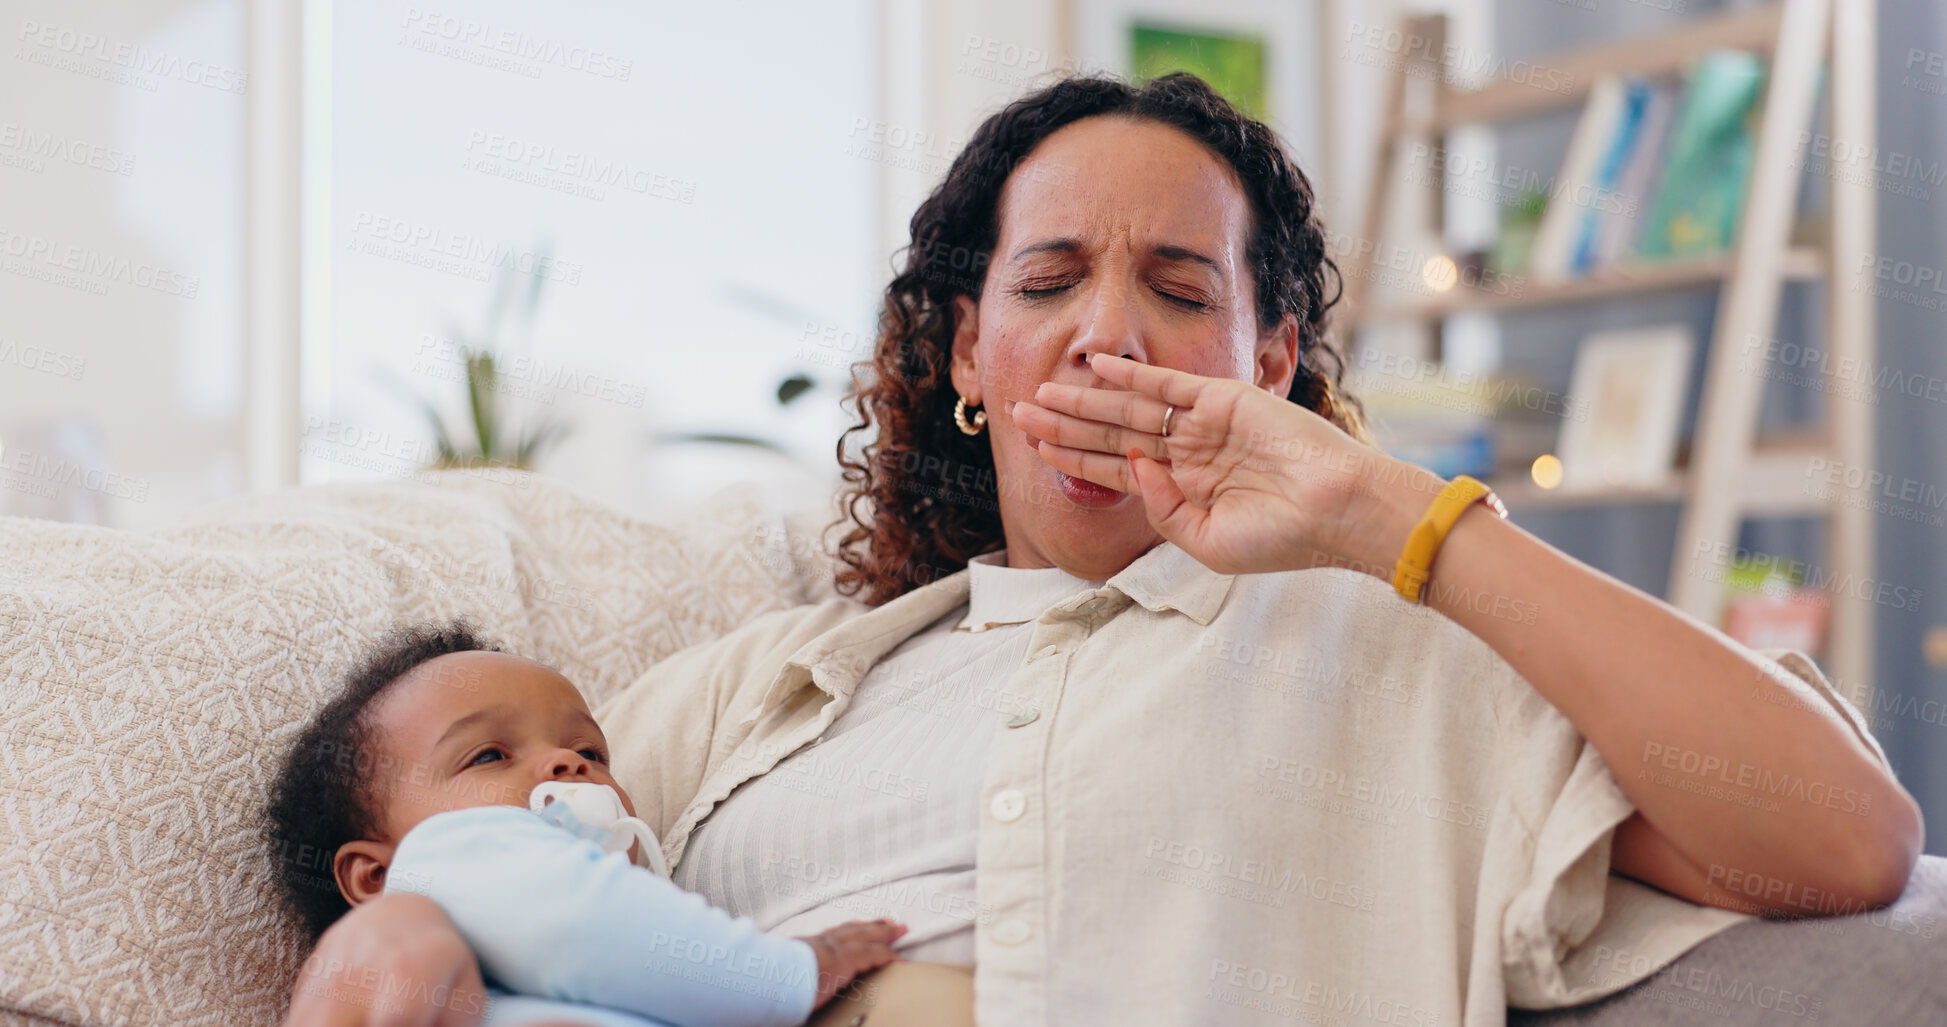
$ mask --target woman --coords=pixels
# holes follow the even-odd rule
[[[665,842],[679,882],[781,934],[872,914],[907,920],[912,959],[971,966],[981,1024],[1371,1019],[1398,1024],[1500,1023],[1508,1006],[1564,1007],[1623,988],[1749,913],[1796,911],[1809,888],[1859,910],[1897,897],[1920,850],[1920,816],[1860,723],[1803,658],[1759,656],[1538,541],[1465,492],[1367,447],[1325,331],[1336,284],[1308,184],[1272,135],[1187,75],[1136,86],[1080,77],[1033,94],[987,120],[914,218],[906,268],[888,288],[878,351],[859,392],[863,455],[846,463],[853,527],[842,548],[844,599],[777,613],[664,662],[600,711],[624,780]],[[407,898],[364,905],[321,943],[336,959],[450,983],[473,983],[438,912]],[[1758,900],[1723,884],[1765,880]]]

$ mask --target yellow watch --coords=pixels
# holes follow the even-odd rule
[[[1469,476],[1461,475],[1447,483],[1414,528],[1396,564],[1392,585],[1398,593],[1412,603],[1421,604],[1434,560],[1447,535],[1463,513],[1477,501],[1484,501],[1500,518],[1507,518],[1506,507],[1485,484]]]

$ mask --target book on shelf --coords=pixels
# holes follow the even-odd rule
[[[1755,151],[1755,128],[1765,76],[1763,61],[1754,54],[1726,50],[1705,56],[1688,74],[1682,102],[1672,126],[1665,167],[1636,252],[1645,260],[1703,256],[1726,251],[1734,238]]]
[[[1561,169],[1551,184],[1549,200],[1543,212],[1528,259],[1528,275],[1545,284],[1567,279],[1575,272],[1574,261],[1580,218],[1592,196],[1601,166],[1624,115],[1626,89],[1620,76],[1605,76],[1592,83],[1588,98],[1571,138]]]
[[[1620,110],[1607,148],[1597,167],[1586,195],[1576,197],[1579,208],[1574,214],[1575,223],[1570,269],[1576,275],[1586,274],[1596,266],[1600,235],[1609,221],[1623,216],[1626,208],[1618,188],[1626,166],[1637,152],[1651,93],[1648,83],[1632,80],[1623,84]]]
[[[1666,155],[1670,129],[1680,99],[1675,85],[1638,83],[1646,92],[1640,125],[1615,186],[1617,201],[1615,211],[1606,213],[1598,230],[1591,266],[1597,268],[1611,266],[1626,258],[1636,247]]]
[[[1720,50],[1694,64],[1681,87],[1634,77],[1606,76],[1593,83],[1557,175],[1548,184],[1538,222],[1520,205],[1503,212],[1503,230],[1521,234],[1525,247],[1496,247],[1496,262],[1505,273],[1524,273],[1543,284],[1579,278],[1628,262],[1706,256],[1728,250],[1735,234],[1755,148],[1755,129],[1765,73],[1761,58],[1749,53]]]

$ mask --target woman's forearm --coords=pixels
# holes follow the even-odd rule
[[[1643,858],[1657,849],[1654,837],[1616,848],[1618,869],[1701,901],[1725,901],[1722,886],[1733,878],[1764,885],[1737,889],[1737,908],[1803,912],[1806,889],[1818,889],[1838,910],[1880,905],[1898,896],[1919,852],[1922,832],[1918,806],[1864,743],[1807,685],[1656,599],[1587,566],[1477,505],[1457,521],[1433,564],[1425,601],[1490,645],[1595,746],[1649,829],[1687,860]],[[1384,574],[1440,484],[1427,472],[1397,473],[1365,490],[1362,564]]]
[[[1786,911],[1811,888],[1845,908],[1883,903],[1898,895],[1918,855],[1921,832],[1917,806],[1857,735],[1804,683],[1651,597],[1594,571],[1477,506],[1461,515],[1432,564],[1425,600],[1493,648],[1593,744],[1639,812],[1617,830],[1616,869],[1697,901],[1721,901],[1712,880],[1758,881],[1762,908]],[[1262,388],[1094,353],[1089,366],[1113,389],[1044,385],[1012,411],[1052,467],[1114,488],[1139,491],[1152,527],[1210,568],[1230,574],[1329,564],[1359,569],[1388,581],[1408,537],[1444,484],[1439,478],[1360,443],[1318,416]]]

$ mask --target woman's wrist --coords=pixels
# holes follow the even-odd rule
[[[1398,560],[1413,530],[1447,482],[1432,472],[1374,450],[1369,458],[1361,461],[1354,479],[1340,534],[1339,556],[1344,565],[1375,576],[1390,583]]]

